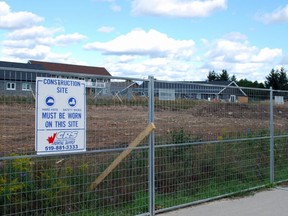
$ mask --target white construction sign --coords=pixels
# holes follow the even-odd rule
[[[85,81],[81,80],[63,79],[53,78],[37,77],[36,82],[36,122],[35,131],[36,135],[35,140],[35,146],[37,154],[47,154],[68,153],[73,152],[86,151],[86,95],[85,91],[86,87]]]
[[[279,105],[283,105],[284,103],[284,97],[282,96],[275,96],[275,104]]]
[[[175,98],[175,89],[159,89],[159,100],[173,100],[174,102]]]

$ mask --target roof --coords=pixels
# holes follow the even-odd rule
[[[206,82],[202,81],[184,82],[183,81],[177,82],[168,82],[155,80],[154,84],[154,88],[157,89],[174,89],[178,92],[194,93],[213,94],[220,94],[225,92],[230,91],[231,94],[236,94],[236,90],[238,90],[241,94],[246,96],[245,92],[243,92],[241,88],[233,81],[220,81]],[[146,80],[141,86],[144,88],[148,88],[148,83]],[[228,87],[234,87],[234,91],[233,88],[229,90]]]
[[[35,81],[37,76],[43,76],[48,77],[49,75],[43,68],[41,65],[31,65],[24,63],[8,62],[4,61],[0,61],[0,80],[23,81],[32,82],[30,81]],[[17,69],[19,70],[14,70]]]
[[[0,61],[0,67],[18,68],[25,69],[30,69],[43,70],[43,69],[42,65],[37,65],[37,64],[35,65],[24,63],[9,62],[5,61]]]
[[[232,84],[230,83],[236,83],[233,81],[194,81],[193,83],[203,84],[216,85],[227,86]]]
[[[122,89],[133,87],[135,87],[139,85],[135,82],[130,81],[132,82],[127,81],[129,82],[110,82],[110,86],[113,88],[124,88]]]
[[[230,82],[230,84],[228,84],[226,88],[225,86],[225,88],[220,91],[219,94],[223,92],[227,89],[227,87],[231,86],[233,86],[237,87],[244,96],[247,96],[245,92],[234,82],[236,81],[222,81],[225,82]]]
[[[199,81],[180,81],[176,82],[166,81],[161,81],[155,80],[154,84],[154,88],[159,89],[157,88],[180,89],[193,89],[198,88],[198,89],[211,87],[212,86],[211,83]],[[220,86],[220,84],[219,83],[216,87],[217,89],[221,89],[219,91],[228,85]],[[147,88],[148,86],[148,81],[144,81],[142,85]],[[230,84],[230,83],[231,82],[227,83]]]
[[[56,63],[39,61],[30,60],[28,63],[29,64],[42,66],[45,70],[63,72],[67,72],[76,73],[89,74],[105,76],[111,76],[111,74],[103,67],[85,66],[81,65],[77,65],[60,63]]]

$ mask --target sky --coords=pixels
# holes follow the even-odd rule
[[[288,2],[284,0],[251,0],[247,1],[239,0],[40,0],[0,0],[0,60],[26,63],[30,60],[75,64],[104,67],[114,76],[121,76],[135,78],[146,78],[153,75],[157,80],[205,81],[210,70],[220,74],[223,69],[228,71],[229,75],[235,75],[238,80],[245,78],[249,80],[263,82],[272,69],[283,67],[288,70]]]

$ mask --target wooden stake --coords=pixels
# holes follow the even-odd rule
[[[34,99],[35,101],[36,99],[36,97],[32,89],[31,91],[32,95]]]
[[[98,176],[94,182],[90,185],[90,190],[95,190],[96,186],[97,187],[120,163],[123,160],[130,154],[133,149],[131,148],[138,146],[142,140],[146,137],[156,128],[154,124],[152,123],[150,123],[134,140],[130,143],[126,150],[125,150],[111,163],[100,176]]]

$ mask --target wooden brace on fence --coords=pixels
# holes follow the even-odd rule
[[[90,191],[95,190],[96,187],[113,171],[120,163],[123,160],[131,153],[133,147],[137,147],[152,131],[156,129],[155,125],[152,123],[151,123],[130,143],[126,150],[125,150],[108,166],[101,175],[97,177],[95,181],[90,185]]]

